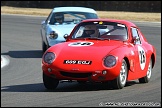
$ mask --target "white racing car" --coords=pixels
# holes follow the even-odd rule
[[[77,24],[81,21],[87,19],[94,19],[98,18],[97,12],[93,9],[92,8],[80,7],[54,7],[51,12],[45,21],[42,21],[41,25],[41,29],[42,45],[42,49],[44,53],[49,47],[50,47],[61,42],[65,42],[65,38],[64,37],[65,35],[69,35],[76,24]]]

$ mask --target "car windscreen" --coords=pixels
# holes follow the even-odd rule
[[[98,18],[97,14],[93,13],[81,12],[56,12],[58,13],[53,13],[50,19],[49,24],[53,25],[57,23],[56,17],[57,18],[58,17],[62,18],[64,24],[76,24],[82,21],[82,20],[89,19],[93,19]]]
[[[122,24],[114,22],[109,22],[97,21],[93,22],[94,21],[90,22],[86,22],[79,24],[75,30],[74,34],[72,35],[72,39],[79,39],[83,38],[96,39],[101,39],[103,40],[107,39],[114,40],[119,40],[124,41],[128,39],[127,28],[124,24]]]

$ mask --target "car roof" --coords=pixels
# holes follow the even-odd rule
[[[94,9],[85,7],[55,7],[55,9],[54,7],[52,11],[55,12],[64,12],[68,11],[75,12],[86,12],[93,13],[97,13]]]
[[[81,21],[84,22],[95,21],[93,22],[98,21],[96,22],[100,21],[113,22],[124,24],[124,25],[132,27],[138,27],[133,23],[132,22],[125,20],[114,19],[110,19],[106,18],[108,19],[104,18],[106,19],[100,18],[98,19],[88,19]]]

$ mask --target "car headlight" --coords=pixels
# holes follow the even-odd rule
[[[55,58],[55,54],[51,52],[47,52],[44,56],[44,62],[49,63],[47,64],[51,64],[54,60]]]
[[[107,67],[113,67],[116,63],[116,57],[115,57],[111,55],[107,56],[104,60],[104,65]]]
[[[58,35],[55,31],[51,31],[49,35],[49,38],[54,39],[55,39],[59,36]]]

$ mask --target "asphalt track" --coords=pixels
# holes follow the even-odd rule
[[[155,67],[152,73],[152,77],[150,82],[146,84],[139,84],[137,80],[128,82],[127,86],[120,90],[114,90],[102,84],[92,84],[90,83],[81,85],[75,82],[69,83],[66,82],[60,83],[56,90],[50,91],[46,90],[42,82],[41,59],[42,55],[41,48],[40,25],[41,21],[45,19],[45,17],[39,17],[7,15],[1,15],[1,55],[3,55],[9,59],[9,64],[1,69],[1,107],[94,107],[116,105],[123,106],[121,105],[130,106],[145,106],[161,106],[161,23],[141,22],[134,22],[139,26],[149,42],[154,45],[157,51],[157,59]]]

